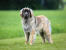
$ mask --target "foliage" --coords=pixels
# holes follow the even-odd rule
[[[62,0],[1,0],[0,3],[0,10],[12,10],[16,9],[17,10],[25,7],[29,7],[33,9],[58,9],[59,5],[60,2],[61,8],[63,5],[64,7],[63,2]]]

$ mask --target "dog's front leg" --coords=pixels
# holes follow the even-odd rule
[[[35,31],[33,29],[32,32],[30,34],[30,45],[32,45],[34,39]]]
[[[30,33],[28,32],[26,32],[25,35],[25,40],[26,38],[25,44],[27,44],[29,40]]]

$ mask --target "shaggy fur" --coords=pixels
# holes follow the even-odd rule
[[[30,44],[31,46],[36,36],[36,33],[39,33],[42,38],[43,42],[44,43],[45,43],[45,39],[47,39],[49,43],[53,43],[52,39],[51,38],[51,24],[47,17],[43,16],[44,15],[36,16],[36,18],[33,14],[33,13],[32,9],[28,8],[24,8],[20,10],[20,15],[22,18],[22,23],[25,35],[26,41],[25,43],[27,44],[30,38]]]

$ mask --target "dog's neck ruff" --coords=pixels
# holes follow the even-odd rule
[[[34,24],[34,18],[32,18],[34,17],[30,18],[27,20],[23,19],[22,21],[23,27],[25,32],[31,32],[32,31],[32,27],[33,25],[31,24]]]

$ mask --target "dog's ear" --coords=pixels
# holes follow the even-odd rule
[[[33,15],[33,12],[31,8],[30,10],[30,17],[34,16]]]
[[[20,11],[20,15],[22,18],[22,13],[23,9],[21,9]]]
[[[22,16],[22,8],[20,11],[20,16]]]

